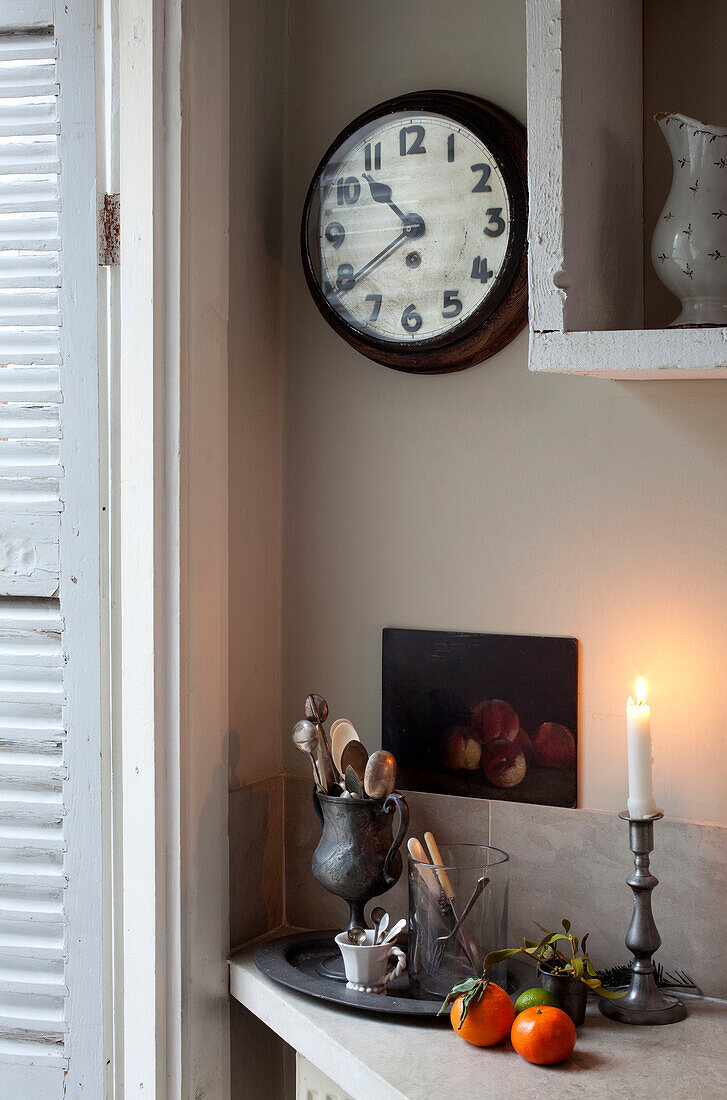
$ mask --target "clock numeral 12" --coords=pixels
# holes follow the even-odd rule
[[[423,144],[425,133],[425,128],[420,125],[410,125],[401,129],[399,136],[400,155],[426,154],[426,149]],[[407,147],[407,137],[414,137],[412,143]]]
[[[455,149],[454,145],[455,139],[455,134],[449,134],[447,141],[447,159],[450,164],[454,161]]]
[[[374,170],[381,170],[381,142],[377,142],[374,146],[373,151],[373,166]],[[366,143],[364,153],[365,171],[370,172],[372,169],[372,148],[371,143]]]
[[[489,269],[487,259],[483,259],[479,256],[474,258],[470,277],[473,279],[478,279],[482,283],[486,283],[494,275],[493,271]]]

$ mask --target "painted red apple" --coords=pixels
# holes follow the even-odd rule
[[[464,768],[464,740],[469,731],[464,727],[452,727],[445,732],[440,745],[440,758],[445,767],[457,770]]]
[[[575,765],[576,759],[576,749],[575,740],[570,730],[562,724],[551,722],[545,722],[538,727],[532,739],[534,760],[537,764],[547,767],[563,769]]]
[[[502,700],[485,700],[474,707],[471,720],[471,726],[472,736],[483,745],[498,739],[512,740],[516,735],[520,727],[518,715],[510,704]]]
[[[481,761],[482,747],[478,741],[468,735],[464,741],[464,768],[467,770],[475,770],[479,768]]]
[[[469,728],[461,727],[452,727],[446,731],[440,745],[440,757],[445,767],[457,770],[473,770],[479,767],[481,755],[481,746],[470,735]]]
[[[524,778],[527,770],[527,766],[524,753],[513,741],[501,738],[489,742],[482,747],[482,768],[489,783],[496,787],[509,788],[518,785]]]
[[[532,763],[533,757],[533,745],[531,739],[524,729],[520,728],[511,740],[523,752],[528,766]]]

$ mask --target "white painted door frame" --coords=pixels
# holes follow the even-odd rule
[[[119,79],[119,152],[121,207],[120,350],[113,387],[120,462],[112,465],[112,602],[117,620],[112,633],[112,666],[115,685],[112,727],[122,764],[115,780],[116,819],[122,826],[115,909],[119,917],[115,937],[118,1020],[115,1077],[117,1096],[224,1098],[229,1092],[227,969],[227,777],[226,744],[228,704],[227,595],[228,0],[121,0],[118,9]]]

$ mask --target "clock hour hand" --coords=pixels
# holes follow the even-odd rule
[[[369,173],[363,172],[363,178],[368,182],[372,198],[376,202],[388,204],[402,222],[406,223],[407,218],[398,207],[393,203],[391,187],[381,182],[374,180]]]

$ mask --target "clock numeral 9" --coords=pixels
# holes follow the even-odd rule
[[[343,263],[338,268],[336,285],[339,291],[345,291],[349,290],[355,285],[354,272],[353,266],[349,263]]]
[[[488,208],[486,212],[490,219],[490,225],[484,229],[485,234],[491,237],[496,237],[502,234],[505,229],[505,222],[501,216],[502,208]]]
[[[452,318],[456,317],[462,312],[463,306],[461,301],[458,297],[459,291],[457,290],[444,291],[442,316],[445,318]]]
[[[482,283],[486,284],[489,279],[494,275],[493,271],[489,269],[487,259],[483,259],[479,256],[474,258],[470,278],[477,279]]]
[[[328,242],[336,249],[340,248],[345,239],[345,228],[338,222],[332,222],[327,227],[325,231],[325,236]]]
[[[425,128],[420,125],[410,125],[401,129],[399,136],[400,155],[426,154],[426,148],[422,145],[425,135]],[[414,138],[413,142],[407,148],[407,138],[410,136]]]
[[[417,332],[422,326],[423,322],[421,317],[417,312],[414,304],[410,304],[404,310],[401,317],[401,324],[405,331],[412,333]]]
[[[355,204],[359,199],[361,191],[360,181],[354,176],[350,176],[345,179],[339,178],[337,182],[337,202],[340,207],[345,204],[350,205]]]
[[[471,165],[471,171],[481,173],[480,178],[472,189],[472,193],[491,192],[492,189],[487,182],[491,173],[491,165],[484,163]]]

